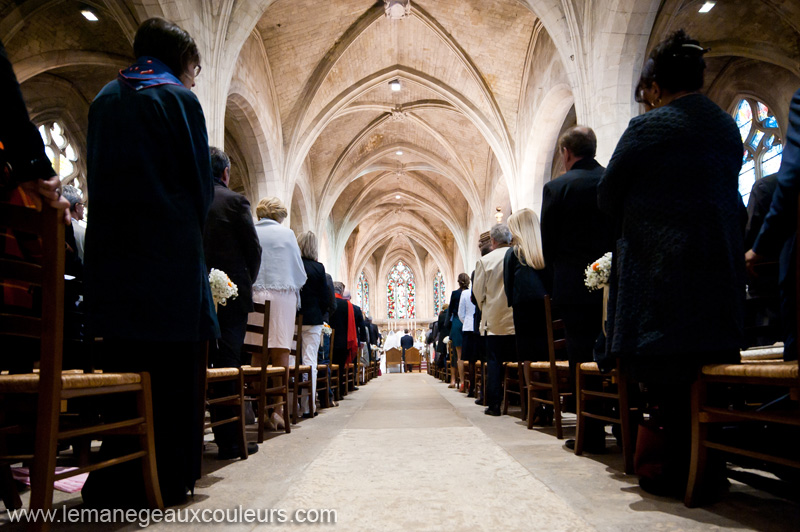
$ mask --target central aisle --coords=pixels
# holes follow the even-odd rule
[[[434,387],[438,381],[424,374],[390,374],[373,381],[353,396],[369,393],[369,397],[277,504],[276,508],[336,508],[339,530],[483,530],[502,531],[528,530],[567,531],[594,530],[547,487],[484,433],[461,415]],[[520,497],[536,504],[520,504]]]

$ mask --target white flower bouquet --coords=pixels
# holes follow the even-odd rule
[[[585,274],[585,284],[590,291],[598,290],[608,286],[610,276],[612,260],[612,253],[608,252],[598,259],[586,267]]]
[[[209,282],[213,299],[215,304],[225,306],[228,299],[235,299],[238,295],[238,288],[236,284],[232,282],[226,273],[218,269],[212,268],[209,275]]]
[[[332,329],[328,323],[324,322],[322,326],[322,333],[326,336],[330,336],[332,333]]]

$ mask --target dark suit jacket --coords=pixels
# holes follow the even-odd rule
[[[326,304],[323,313],[323,320],[330,324],[331,316],[335,313],[337,306],[337,301],[335,297],[335,293],[331,274],[325,273],[325,276],[327,288],[326,297],[327,295]]]
[[[303,258],[303,263],[307,277],[306,283],[301,290],[301,311],[303,315],[303,325],[321,325],[323,322],[323,313],[329,303],[329,297],[324,266],[320,263],[309,259]]]
[[[753,246],[754,252],[767,257],[776,257],[780,255],[781,283],[794,274],[794,262],[796,241],[797,211],[797,198],[800,191],[800,89],[794,95],[790,106],[788,131],[780,169],[777,175],[777,187],[773,196],[771,205],[760,232]]]
[[[451,293],[450,301],[448,307],[446,320],[448,324],[448,328],[451,327],[453,318],[458,316],[458,310],[461,294],[464,289],[460,288]]]
[[[400,342],[400,344],[403,349],[403,351],[414,346],[414,341],[413,337],[409,334],[405,334],[407,335],[402,336]]]
[[[227,302],[227,306],[239,310],[244,313],[252,312],[252,286],[260,267],[262,249],[255,231],[249,201],[242,195],[228,189],[221,181],[215,180],[214,197],[208,216],[204,233],[204,248],[208,269],[216,268],[225,272],[237,286],[239,295],[234,299]]]
[[[745,240],[744,245],[747,250],[752,248],[763,224],[764,220],[769,212],[772,200],[777,184],[777,174],[773,174],[756,181],[752,187],[747,206],[747,211],[748,219],[745,231]]]
[[[559,304],[595,304],[601,296],[600,292],[590,293],[584,284],[584,273],[586,266],[612,249],[609,217],[599,211],[597,204],[597,185],[605,170],[595,159],[581,159],[574,164],[572,169],[544,185],[541,227],[543,251],[546,265],[553,270],[552,293],[555,302]]]
[[[354,315],[354,319],[357,333],[357,337],[359,342],[367,342],[368,338],[362,311],[360,307],[354,304],[353,303]]]
[[[335,331],[334,338],[333,349],[338,350],[347,350],[348,312],[348,301],[343,299],[336,298],[336,311],[330,315],[329,324]]]

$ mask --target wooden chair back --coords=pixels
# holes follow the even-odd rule
[[[254,324],[248,323],[246,328],[247,332],[255,335],[260,336],[261,342],[257,344],[249,343],[244,343],[242,349],[243,352],[258,356],[260,361],[259,365],[262,371],[262,377],[266,380],[266,369],[271,361],[269,355],[269,331],[270,301],[266,300],[263,304],[254,302],[254,309],[252,314],[260,315],[259,324]]]
[[[422,358],[419,350],[415,346],[410,348],[406,349],[405,355],[405,359],[406,365],[414,365],[421,366]]]
[[[386,360],[387,372],[390,365],[402,365],[402,353],[400,349],[396,348],[390,348],[386,353]]]

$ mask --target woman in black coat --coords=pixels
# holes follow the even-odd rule
[[[548,360],[548,345],[543,297],[547,294],[543,277],[545,263],[542,252],[540,225],[536,215],[531,209],[523,209],[511,215],[508,220],[508,226],[513,237],[513,247],[508,249],[504,262],[504,287],[509,306],[513,308],[513,315],[517,352],[517,358],[519,362]]]
[[[302,288],[300,294],[301,313],[303,314],[302,339],[303,345],[302,364],[311,366],[312,390],[311,396],[315,400],[309,401],[308,396],[301,397],[301,404],[304,418],[316,416],[315,407],[318,353],[322,333],[323,315],[328,309],[331,295],[327,282],[325,269],[323,265],[317,261],[318,251],[317,239],[314,233],[310,231],[297,236],[303,264],[307,277],[306,283]]]
[[[669,36],[654,49],[643,69],[636,96],[648,108],[648,112],[630,121],[598,186],[598,206],[614,218],[617,231],[610,283],[605,367],[613,366],[615,359],[622,359],[628,372],[646,384],[652,404],[657,404],[666,447],[672,449],[668,463],[659,464],[664,473],[661,477],[645,477],[640,482],[643,489],[678,494],[685,485],[689,453],[689,387],[700,365],[712,362],[738,361],[742,337],[745,285],[743,237],[743,206],[738,189],[738,176],[742,162],[742,141],[733,118],[702,94],[705,50],[681,30]]]

